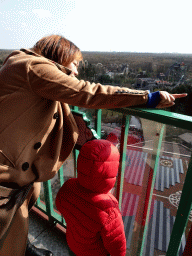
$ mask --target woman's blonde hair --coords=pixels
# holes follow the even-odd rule
[[[67,39],[62,36],[58,35],[51,35],[42,38],[35,44],[31,50],[42,56],[43,56],[64,66],[65,66],[69,64],[74,60],[80,61],[84,59],[81,52],[79,48],[73,43]]]

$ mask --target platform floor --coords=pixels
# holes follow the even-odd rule
[[[74,256],[76,255],[72,252],[71,252],[67,244],[65,234],[64,234],[55,227],[51,227],[48,222],[36,214],[36,213],[32,211],[30,212],[29,225],[29,233],[28,237],[32,244],[39,248],[47,249],[53,252],[54,256]]]

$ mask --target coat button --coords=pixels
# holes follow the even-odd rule
[[[37,142],[34,146],[34,149],[39,149],[41,146],[41,142]]]
[[[53,116],[54,119],[58,119],[59,117],[59,113],[57,111]]]
[[[22,170],[25,171],[29,169],[29,164],[30,163],[26,162],[22,164]]]

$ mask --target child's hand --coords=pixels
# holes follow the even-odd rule
[[[168,92],[164,91],[160,91],[160,99],[161,99],[159,104],[158,104],[156,108],[164,108],[173,106],[175,103],[174,101],[176,100],[174,99],[186,97],[187,95],[187,93],[177,94],[169,94]]]

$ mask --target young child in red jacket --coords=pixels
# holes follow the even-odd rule
[[[78,256],[104,256],[108,255],[115,256],[125,256],[126,252],[126,241],[123,222],[116,198],[109,192],[114,186],[119,164],[119,151],[112,143],[106,140],[93,140],[84,144],[81,149],[78,158],[77,164],[78,178],[72,178],[65,182],[59,191],[56,198],[56,206],[57,208],[65,218],[67,224],[66,239],[71,250]]]

